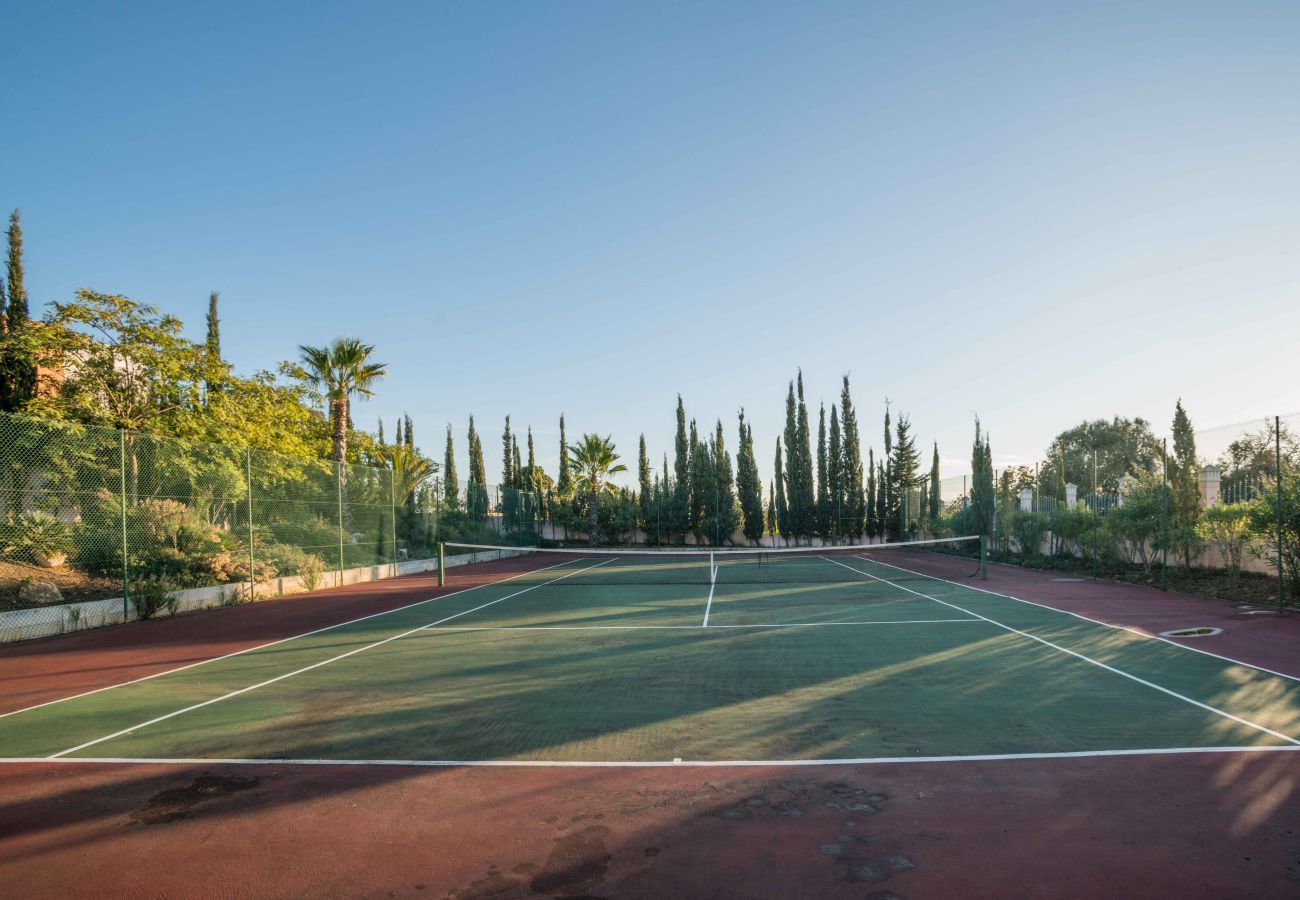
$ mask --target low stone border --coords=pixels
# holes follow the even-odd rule
[[[0,644],[29,640],[123,623],[137,619],[133,609],[124,613],[122,597],[36,607],[0,612]],[[430,558],[323,572],[317,590],[433,571],[437,569],[437,559]],[[189,612],[235,603],[247,595],[248,582],[176,590],[173,594],[177,599],[176,613]],[[255,600],[306,592],[300,576],[285,576],[258,583],[255,587]],[[521,551],[490,551],[446,557],[446,566],[452,567],[518,555]]]

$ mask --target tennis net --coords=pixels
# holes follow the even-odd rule
[[[778,548],[655,549],[639,548],[532,548],[446,542],[443,549],[447,556],[471,557],[469,563],[506,558],[523,558],[522,567],[560,574],[566,569],[582,569],[582,573],[565,580],[583,584],[644,584],[783,583],[859,582],[875,578],[897,580],[944,578],[969,578],[980,574],[981,557],[979,536],[960,537],[863,545]]]

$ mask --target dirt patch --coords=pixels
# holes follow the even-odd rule
[[[258,787],[260,783],[257,778],[246,778],[205,774],[197,778],[187,787],[166,790],[153,795],[144,807],[131,813],[130,817],[133,821],[146,825],[163,824],[187,817],[191,809],[200,804],[232,795],[238,792]]]
[[[611,829],[601,825],[593,825],[576,832],[558,838],[546,862],[530,881],[530,888],[534,893],[576,895],[588,894],[603,881],[612,857],[607,848],[605,840]]]
[[[76,602],[116,597],[120,597],[122,592],[120,579],[92,576],[69,567],[45,568],[0,559],[0,610],[23,608],[30,605],[19,601],[19,592],[24,582],[49,582],[56,586],[66,602]]]

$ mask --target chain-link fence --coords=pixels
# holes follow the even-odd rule
[[[161,583],[169,590],[225,586],[247,598],[264,589],[282,590],[287,578],[297,579],[292,588],[342,582],[347,571],[363,567],[389,566],[408,556],[412,518],[400,513],[389,469],[332,462],[14,416],[0,416],[0,544],[0,607],[9,608],[108,597],[122,598],[124,611],[133,605],[132,594]]]
[[[1290,415],[1159,438],[1126,424],[1089,423],[1058,438],[1051,457],[1032,463],[943,479],[941,486],[942,526],[951,531],[989,534],[993,559],[1064,570],[1257,603],[1285,605],[1300,599],[1300,415]]]

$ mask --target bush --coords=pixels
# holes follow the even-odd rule
[[[153,576],[134,582],[131,586],[131,599],[139,619],[146,620],[153,618],[159,611],[166,608],[174,615],[176,598],[171,595],[171,584],[162,576]]]
[[[306,591],[313,592],[317,590],[320,585],[325,569],[325,563],[314,555],[306,554],[304,559],[299,563],[298,574]]]
[[[4,549],[6,553],[12,552],[41,566],[54,567],[62,565],[73,546],[70,528],[51,514],[41,511],[33,511],[20,515],[16,522],[5,530],[9,532],[4,536]]]
[[[1024,511],[1014,511],[1008,518],[1005,526],[1017,547],[1020,554],[1030,557],[1037,557],[1041,555],[1042,542],[1050,526],[1050,519],[1046,514]]]
[[[1229,503],[1209,507],[1203,510],[1196,525],[1197,535],[1204,541],[1218,550],[1232,579],[1236,580],[1240,575],[1244,553],[1255,537],[1252,520],[1250,503]]]

